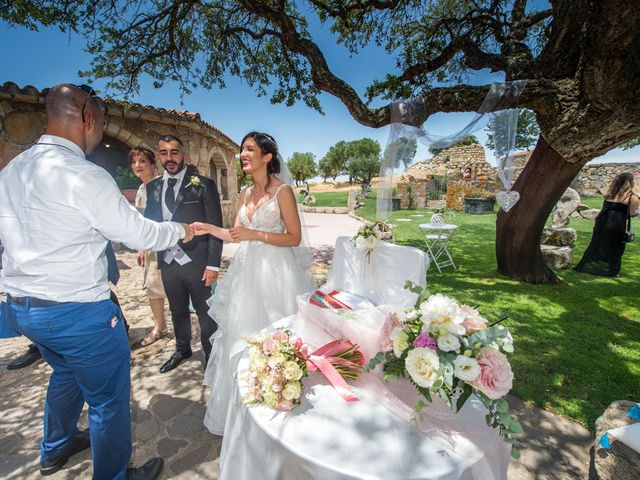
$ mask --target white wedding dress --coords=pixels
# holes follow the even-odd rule
[[[311,279],[296,256],[296,249],[289,247],[278,247],[258,241],[245,241],[240,243],[228,272],[220,282],[210,301],[209,315],[218,323],[218,331],[211,337],[212,351],[205,373],[204,384],[211,387],[204,423],[211,433],[223,435],[229,403],[233,395],[237,362],[245,345],[241,338],[255,334],[273,322],[297,312],[296,296],[314,289]],[[252,219],[248,219],[246,205],[242,205],[238,213],[239,219],[246,228],[267,232],[282,233],[286,231],[277,199],[283,184],[272,197],[256,209]]]

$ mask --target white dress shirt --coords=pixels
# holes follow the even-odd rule
[[[167,206],[165,202],[165,197],[168,186],[168,178],[175,178],[177,181],[174,187],[174,199],[177,199],[178,193],[183,181],[187,171],[186,166],[182,170],[175,175],[171,175],[165,170],[163,174],[163,183],[161,199],[162,199],[162,212],[163,220],[168,221],[172,219],[172,213]]]
[[[110,295],[107,277],[107,262],[104,253],[108,239],[125,244],[134,250],[162,250],[170,247],[186,234],[182,225],[172,222],[159,223],[145,218],[125,199],[111,176],[102,168],[86,160],[83,151],[73,142],[57,136],[43,135],[35,145],[12,160],[0,173],[0,237],[4,245],[2,277],[5,291],[14,296],[28,296],[57,301],[89,302],[107,299]]]

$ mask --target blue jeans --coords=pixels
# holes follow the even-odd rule
[[[31,308],[28,302],[24,305],[9,304],[5,312],[9,324],[36,344],[53,370],[50,380],[45,404],[43,440],[41,444],[41,459],[45,460],[63,450],[78,431],[77,423],[85,401],[89,407],[89,428],[93,460],[93,480],[125,479],[132,450],[130,416],[130,351],[125,328],[120,309],[110,300],[88,303],[68,303],[47,307]]]

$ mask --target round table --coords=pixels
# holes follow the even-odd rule
[[[456,269],[452,256],[447,248],[453,238],[453,234],[458,227],[457,225],[449,224],[439,224],[425,223],[419,225],[419,228],[428,232],[425,236],[427,252],[432,261],[440,272],[442,267],[451,266]]]
[[[237,366],[237,384],[226,422],[220,460],[220,480],[372,479],[436,479],[440,480],[467,479],[485,480],[506,479],[510,453],[497,431],[486,426],[482,402],[470,400],[458,415],[448,418],[427,415],[424,433],[392,413],[364,385],[353,388],[360,401],[345,402],[318,372],[305,379],[302,405],[289,412],[278,412],[261,405],[245,406],[241,399],[247,391],[248,352],[245,351]],[[293,317],[277,323],[279,327],[290,325]]]

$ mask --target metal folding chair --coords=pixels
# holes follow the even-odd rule
[[[448,249],[448,247],[453,237],[453,233],[458,227],[452,224],[445,224],[442,214],[434,214],[431,218],[429,224],[421,224],[420,227],[428,232],[425,236],[427,253],[431,260],[436,266],[441,274],[443,267],[450,266],[456,267],[452,257]]]

